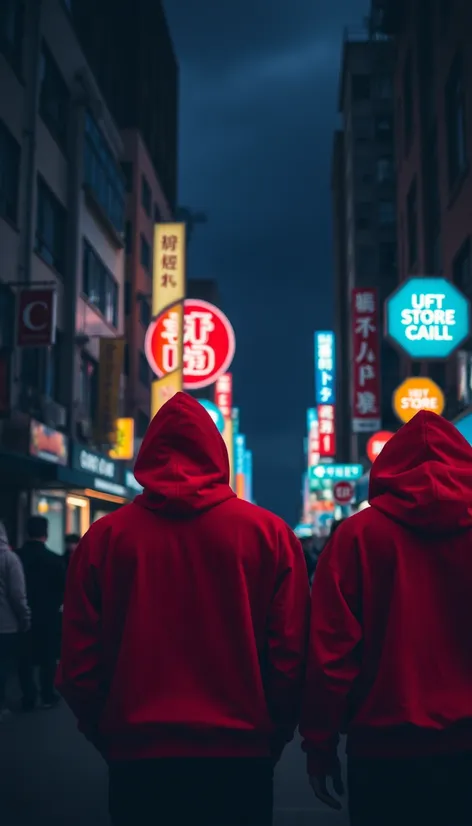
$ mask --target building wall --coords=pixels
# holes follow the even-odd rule
[[[126,400],[126,413],[136,419],[138,439],[143,436],[145,423],[149,421],[150,409],[150,386],[151,374],[149,370],[144,374],[139,362],[145,358],[144,349],[145,334],[151,316],[154,226],[156,222],[172,221],[172,214],[146,147],[138,131],[133,129],[122,130],[124,150],[123,160],[126,165],[129,187],[126,216],[126,234],[127,242],[126,259],[127,305],[126,309],[127,367],[128,378]],[[149,248],[149,268],[143,265],[141,247],[143,237]],[[142,191],[148,186],[149,211],[146,210],[147,199]]]
[[[17,65],[0,51],[0,119],[22,151],[18,187],[18,208],[15,222],[4,215],[0,215],[0,247],[2,258],[1,282],[46,282],[56,287],[58,296],[57,329],[60,337],[49,359],[58,365],[51,398],[66,410],[68,433],[75,438],[80,405],[77,377],[82,350],[96,363],[100,336],[121,336],[124,332],[123,302],[124,286],[124,263],[122,229],[111,231],[103,212],[92,207],[84,192],[84,127],[86,110],[93,111],[95,120],[120,175],[121,140],[88,67],[65,6],[60,0],[39,0],[24,5],[23,32]],[[46,353],[25,353],[13,351],[13,406],[42,419],[41,399],[49,390],[44,380]],[[84,296],[82,239],[86,237],[116,283],[118,307],[114,324],[107,323],[95,304]],[[37,244],[40,211],[38,204],[40,181],[64,211],[63,229],[55,236],[62,248],[60,268]],[[50,79],[51,65],[60,93],[49,98],[53,109],[59,99],[68,101],[60,121],[66,127],[60,137],[54,122],[46,119],[43,77]],[[37,382],[25,405],[25,363],[38,357]],[[44,76],[44,46],[48,51],[48,73]],[[77,333],[89,339],[79,347],[76,340]],[[52,221],[48,212],[45,233]]]
[[[426,7],[424,0],[417,0],[409,5],[402,4],[402,14],[396,17],[393,30],[396,41],[395,91],[397,117],[396,136],[398,192],[398,216],[399,280],[413,274],[440,274],[457,281],[457,257],[472,235],[472,177],[470,173],[470,160],[472,156],[472,48],[469,35],[472,24],[472,4],[433,2]],[[455,60],[460,55],[463,65],[464,163],[456,176],[450,177],[449,164],[450,135],[455,123],[446,104],[448,83]],[[415,364],[404,358],[403,373],[427,373],[446,391],[447,401],[446,415],[453,417],[460,409],[457,393],[457,353],[445,363]],[[412,67],[412,87],[413,135],[410,144],[405,139],[405,124],[407,105],[405,97],[405,72],[409,55]],[[418,182],[418,204],[416,221],[408,223],[408,193],[415,178]],[[471,258],[469,254],[464,261],[463,278],[458,286],[472,299],[472,283]],[[418,237],[418,253],[415,263],[408,259],[409,242],[414,231]],[[436,143],[437,147],[436,158],[432,157],[431,148]],[[438,205],[431,217],[431,203]]]
[[[352,363],[350,298],[353,287],[373,287],[378,289],[380,307],[396,285],[396,267],[395,258],[396,236],[393,111],[393,77],[394,51],[392,42],[367,39],[356,35],[352,40],[348,34],[343,46],[339,103],[343,129],[342,151],[337,139],[337,174],[333,181],[333,198],[337,206],[335,244],[341,247],[335,254],[338,279],[342,280],[337,289],[336,328],[347,328],[347,338],[343,342],[345,350],[338,366],[338,396],[347,398],[341,430],[341,440],[351,428],[352,402]],[[397,355],[390,347],[382,342],[381,362],[382,424],[386,429],[395,426],[391,405],[392,392],[398,382],[399,368]],[[368,434],[351,435],[347,451],[351,460],[364,459]],[[341,154],[344,180],[341,179]],[[340,216],[343,202],[345,214]]]

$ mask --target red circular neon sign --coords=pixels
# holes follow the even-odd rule
[[[388,431],[381,431],[374,434],[369,440],[367,444],[367,455],[370,461],[373,463],[382,450],[385,445],[395,433]]]
[[[233,328],[226,316],[214,305],[198,299],[187,299],[184,304],[184,333],[183,388],[189,390],[197,390],[211,385],[229,369],[235,353],[235,337]],[[146,333],[145,346],[146,357],[151,368],[160,379],[178,368],[179,311],[174,307],[170,307],[152,321]]]

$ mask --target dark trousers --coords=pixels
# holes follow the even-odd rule
[[[472,753],[436,757],[395,759],[371,758],[350,758],[348,762],[348,781],[350,820],[351,826],[427,826],[472,826]]]
[[[265,758],[171,758],[161,759],[111,763],[109,767],[109,802],[112,826],[153,826],[161,823],[166,826],[250,826],[271,826],[273,809],[273,761]]]
[[[10,674],[14,669],[17,662],[18,654],[18,641],[19,635],[15,633],[0,634],[0,711],[5,708],[6,694],[6,686],[7,680]]]
[[[19,682],[22,694],[23,706],[33,706],[37,699],[38,691],[35,679],[35,667],[39,666],[39,682],[41,698],[44,703],[49,703],[53,701],[55,695],[54,686],[56,667],[56,645],[55,628],[39,627],[24,636],[22,643],[18,671]]]

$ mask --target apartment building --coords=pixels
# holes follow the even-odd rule
[[[0,442],[0,516],[6,519],[14,542],[20,540],[27,513],[45,513],[51,519],[51,547],[60,554],[66,530],[82,533],[92,519],[130,498],[122,467],[93,444],[93,424],[97,409],[97,382],[100,339],[124,336],[125,255],[124,251],[125,181],[121,168],[123,142],[82,52],[66,3],[56,0],[3,0],[0,11],[0,256],[0,393],[1,401]],[[49,347],[18,347],[15,313],[24,288],[49,287],[56,293],[55,342]],[[124,402],[125,382],[122,378],[121,394]]]

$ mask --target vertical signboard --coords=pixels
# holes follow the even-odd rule
[[[321,458],[334,458],[336,454],[335,414],[335,409],[334,405],[318,405],[319,449],[319,454]]]
[[[238,497],[244,499],[245,493],[245,479],[244,472],[245,468],[244,465],[246,446],[245,436],[239,432],[234,438],[235,452],[234,460],[235,476],[235,492]]]
[[[379,311],[377,290],[372,288],[357,288],[352,290],[351,314],[352,328],[352,348],[353,358],[352,365],[353,375],[352,383],[353,391],[352,408],[353,414],[352,427],[353,433],[368,433],[378,431],[381,425],[380,406],[381,401],[380,392],[380,350]]]
[[[151,416],[155,415],[162,405],[183,388],[183,348],[184,304],[186,285],[186,225],[182,223],[157,223],[154,228],[153,273],[153,289],[152,308],[153,318],[157,318],[165,312],[169,315],[165,332],[167,343],[173,354],[173,370],[162,377],[153,379],[151,393]]]
[[[319,454],[321,458],[334,458],[336,453],[335,415],[336,387],[335,338],[333,331],[315,332],[315,385],[319,438]]]
[[[317,413],[315,409],[311,408],[308,412],[307,422],[308,426],[307,453],[307,465],[308,469],[312,466],[319,465],[320,456],[319,422]]]
[[[236,435],[239,431],[239,425],[240,413],[239,408],[234,408],[233,407],[231,416],[233,425],[233,435]]]
[[[17,299],[16,341],[17,347],[30,347],[49,346],[55,343],[57,296],[56,290],[49,288],[40,289],[33,287],[25,287],[20,289]]]
[[[317,405],[327,404],[334,405],[336,401],[335,394],[335,337],[332,331],[324,332],[315,332],[315,383],[316,401]]]
[[[225,419],[230,419],[232,415],[232,376],[230,373],[226,373],[218,378],[215,384],[215,403],[222,413]]]
[[[252,502],[252,483],[253,479],[252,452],[251,450],[245,450],[244,455],[244,466],[245,488],[245,498],[247,502]]]
[[[96,418],[96,440],[98,445],[116,445],[116,423],[119,412],[120,390],[120,383],[123,364],[125,342],[124,338],[101,338],[99,353],[99,373],[98,406]]]

